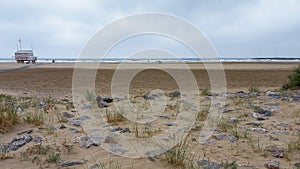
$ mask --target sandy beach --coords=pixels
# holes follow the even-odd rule
[[[108,108],[101,108],[91,100],[82,102],[83,109],[89,109],[88,113],[79,114],[76,108],[69,105],[73,99],[72,92],[72,80],[75,63],[38,63],[34,65],[28,65],[12,63],[0,63],[0,93],[17,97],[22,104],[33,102],[31,100],[38,100],[37,105],[43,107],[45,117],[44,122],[38,125],[21,121],[6,132],[0,133],[0,143],[9,143],[21,132],[32,130],[29,134],[33,139],[14,151],[10,151],[7,156],[0,158],[0,168],[101,168],[99,162],[106,164],[112,163],[115,167],[110,168],[133,168],[189,168],[202,168],[216,166],[217,169],[235,165],[239,168],[265,168],[268,162],[280,161],[280,168],[293,168],[300,159],[300,148],[296,145],[299,140],[300,108],[297,99],[300,94],[295,92],[279,92],[280,87],[288,81],[288,75],[292,73],[299,63],[264,63],[223,63],[227,87],[226,106],[222,113],[222,119],[218,124],[216,129],[211,130],[215,133],[204,143],[199,143],[201,136],[200,132],[205,123],[210,102],[214,96],[203,93],[199,96],[200,104],[196,121],[186,140],[187,152],[184,156],[184,164],[177,159],[178,164],[170,159],[167,154],[145,158],[127,158],[122,156],[122,151],[126,152],[125,146],[117,142],[105,139],[101,141],[101,145],[108,144],[113,147],[113,153],[109,153],[94,143],[91,147],[85,148],[83,142],[90,139],[86,124],[95,124],[99,127],[105,125],[97,121],[89,120],[91,114],[102,114],[107,121],[112,117],[106,114],[115,112],[114,103],[109,103]],[[179,76],[185,76],[184,72],[179,69],[178,63],[161,64],[157,63],[132,64],[120,70],[125,72],[147,66],[152,68],[144,70],[135,76],[130,85],[130,98],[132,102],[145,108],[149,105],[149,100],[145,99],[144,94],[152,90],[159,89],[168,93],[178,90],[178,85],[174,79],[164,71],[155,69],[158,64],[166,69],[178,69]],[[120,119],[111,119],[111,133],[136,138],[134,139],[149,137],[159,134],[173,125],[179,110],[178,105],[182,100],[177,96],[167,95],[167,108],[159,118],[152,123],[151,130],[146,129],[144,123],[138,127],[128,120]],[[113,75],[119,65],[115,63],[99,64],[95,83],[96,95],[103,96],[111,96],[111,83]],[[197,82],[200,91],[206,89],[210,90],[210,85],[209,77],[204,65],[200,63],[188,63],[186,69],[191,70]],[[37,145],[53,147],[53,151],[59,153],[60,161],[49,163],[49,154],[44,154],[34,149]],[[19,109],[20,117],[28,113],[41,111],[32,103],[33,107]],[[94,69],[95,65],[91,64],[86,69]],[[71,165],[72,160],[77,160],[78,164]],[[6,104],[3,96],[1,102],[2,106]],[[99,139],[104,133],[99,132]],[[248,91],[252,88],[258,91]],[[84,122],[78,126],[78,121]],[[40,137],[42,141],[35,141]],[[210,71],[221,71],[218,69]]]
[[[62,63],[48,64],[44,63],[33,65],[29,65],[10,63],[0,63],[0,70],[7,69],[13,69],[25,66],[31,66],[25,69],[0,73],[0,91],[3,93],[7,93],[17,95],[35,95],[41,97],[46,97],[50,96],[55,97],[71,97],[72,79],[75,63]],[[298,63],[281,63],[222,63],[226,77],[227,89],[230,91],[247,90],[251,87],[259,87],[264,90],[279,89],[288,79],[288,75],[297,67]],[[154,89],[159,89],[167,91],[178,89],[176,82],[171,76],[164,72],[156,69],[146,69],[138,74],[131,83],[131,90],[136,92],[140,91],[144,92]],[[113,63],[104,63],[99,65],[99,70],[97,71],[96,84],[96,90],[103,95],[109,95],[110,93],[111,83],[112,77],[119,64]],[[186,65],[193,73],[200,89],[206,88],[210,89],[210,84],[208,74],[203,64],[199,63],[191,63]],[[127,69],[142,68],[150,65],[146,63],[145,64],[127,63]],[[166,69],[176,69],[178,63],[171,64],[158,65]],[[93,68],[93,66],[85,66],[88,68]],[[153,67],[158,64],[153,63]],[[121,71],[126,72],[126,69]]]

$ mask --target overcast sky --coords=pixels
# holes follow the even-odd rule
[[[204,33],[215,47],[221,57],[242,57],[265,56],[300,56],[300,0],[192,0],[188,1],[180,0],[146,0],[144,1],[106,0],[0,0],[0,58],[9,58],[14,54],[19,37],[22,39],[22,45],[23,49],[32,47],[38,56],[44,58],[75,58],[79,56],[81,50],[87,41],[99,30],[111,22],[126,16],[146,12],[161,12],[171,14],[185,19],[195,25],[198,29]],[[138,50],[150,48],[161,48],[165,50],[169,50],[179,55],[190,55],[182,45],[178,44],[173,40],[162,37],[149,35],[141,37],[131,38],[117,46],[110,55],[116,57],[123,57],[120,55],[127,55]]]

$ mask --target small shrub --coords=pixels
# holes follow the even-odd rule
[[[17,99],[11,96],[0,94],[0,129],[0,133],[5,133],[9,131],[9,130],[13,128],[13,126],[19,122],[19,117],[16,110],[17,106]]]
[[[187,149],[188,147],[186,138],[185,140],[181,142],[177,145],[171,149],[166,152],[165,151],[165,155],[167,162],[173,165],[178,166],[184,166],[185,164],[185,160],[189,158],[187,158],[188,153]]]
[[[25,117],[23,117],[24,122],[38,126],[42,125],[44,122],[44,114],[43,112],[39,112],[39,111],[35,109],[35,112],[33,113],[26,113]]]
[[[208,88],[205,88],[201,89],[201,95],[204,96],[208,96],[209,95],[209,91]]]
[[[255,86],[249,86],[251,87],[247,90],[250,92],[254,92],[256,93],[260,92],[260,91],[259,87]]]
[[[294,90],[292,89],[299,89],[300,87],[300,65],[297,66],[299,67],[295,69],[293,74],[291,74],[288,76],[289,82],[283,85],[282,88],[285,90],[290,89]]]
[[[125,120],[125,119],[119,112],[115,111],[110,111],[106,109],[106,118],[108,123],[111,123],[116,124],[117,122],[121,122]]]

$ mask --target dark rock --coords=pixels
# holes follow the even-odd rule
[[[222,112],[224,113],[228,113],[234,111],[231,109],[227,109]]]
[[[33,143],[42,143],[42,138],[38,136],[39,137],[35,137],[33,141],[35,142]]]
[[[221,140],[227,135],[223,134],[214,134],[213,137],[214,138],[218,140]]]
[[[269,110],[261,109],[261,108],[256,111],[260,114],[262,114],[266,116],[271,116],[271,111]]]
[[[131,132],[129,128],[125,128],[121,130],[120,133],[128,133],[126,132],[130,133]]]
[[[260,114],[252,112],[251,111],[250,116],[260,121],[263,120],[265,120],[265,118],[263,118]]]
[[[67,128],[64,124],[60,124],[62,125],[58,128],[60,129],[64,129]]]
[[[25,134],[29,134],[32,133],[33,129],[28,129],[30,130],[27,130],[17,133],[19,135]]]
[[[176,123],[172,122],[165,122],[164,124],[168,126],[176,126]]]
[[[109,106],[109,104],[108,103],[103,101],[98,101],[100,102],[97,102],[98,107],[100,108],[104,108]]]
[[[110,130],[112,132],[121,131],[123,129],[121,127],[117,127]]]
[[[300,102],[300,95],[295,95],[297,96],[293,96],[291,97],[293,102]]]
[[[47,107],[47,104],[43,102],[40,102],[38,106],[39,109],[42,109]]]
[[[81,126],[81,121],[79,120],[73,119],[75,120],[70,121],[69,123],[74,126],[78,127]]]
[[[266,168],[271,169],[279,169],[279,164],[281,164],[277,161],[272,161],[274,162],[269,162],[265,163]]]
[[[70,128],[69,130],[73,132],[74,133],[80,133],[80,131],[75,128]]]
[[[267,151],[270,152],[270,153],[273,157],[282,158],[284,157],[284,149],[282,148],[278,148],[275,146],[271,146],[267,148]]]
[[[32,140],[32,136],[28,134],[21,136],[19,136],[13,139],[10,143],[6,144],[7,149],[10,150],[15,151],[26,144],[27,143],[31,142]]]
[[[181,95],[180,91],[176,90],[176,91],[170,93],[169,95],[172,99],[173,98],[177,97]]]
[[[300,162],[296,162],[294,165],[297,167],[300,167]]]
[[[109,105],[108,103],[110,100],[108,98],[104,98],[100,96],[97,96],[96,99],[97,104],[99,108],[102,108],[110,106]],[[106,101],[103,100],[105,99]],[[106,102],[107,100],[108,102]]]
[[[63,112],[63,116],[67,118],[73,118],[75,116],[72,114],[67,112]]]
[[[97,146],[101,145],[101,142],[103,138],[102,136],[95,134],[87,136],[83,136],[79,139],[81,139],[81,147],[84,148],[88,148],[92,146]]]
[[[109,103],[113,102],[113,98],[108,97],[104,97],[103,100],[104,102]]]
[[[152,92],[148,92],[142,96],[144,97],[143,98],[147,100],[153,100],[159,97],[159,94]]]
[[[205,169],[220,169],[221,167],[221,165],[215,162],[214,162],[207,160],[200,160],[199,162],[198,160],[198,165]]]
[[[238,139],[234,136],[230,134],[227,135],[229,141],[232,142],[236,142],[237,140]]]
[[[61,167],[68,167],[76,165],[80,165],[85,163],[88,161],[86,160],[61,160],[60,163]]]

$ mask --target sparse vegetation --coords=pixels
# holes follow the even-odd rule
[[[106,118],[108,123],[111,123],[116,124],[116,123],[124,121],[125,119],[121,114],[120,112],[112,110],[113,111],[111,111],[107,109],[106,110]]]
[[[44,123],[44,113],[37,109],[36,108],[34,113],[28,112],[25,114],[25,117],[23,117],[24,122],[38,126]]]
[[[261,91],[260,90],[258,86],[250,86],[248,90],[249,92],[253,92],[257,93]]]
[[[12,129],[15,124],[19,123],[20,119],[18,114],[17,111],[17,99],[11,96],[0,94],[0,133],[5,133]]]
[[[288,76],[289,82],[288,82],[282,86],[282,89],[286,90],[289,89],[299,89],[300,87],[300,65],[297,65],[299,66],[295,69],[293,74],[291,74]]]
[[[173,165],[178,166],[184,166],[185,164],[185,160],[187,159],[188,151],[188,147],[187,140],[185,139],[179,143],[171,149],[166,152],[165,152],[164,156],[165,155],[167,162]]]

